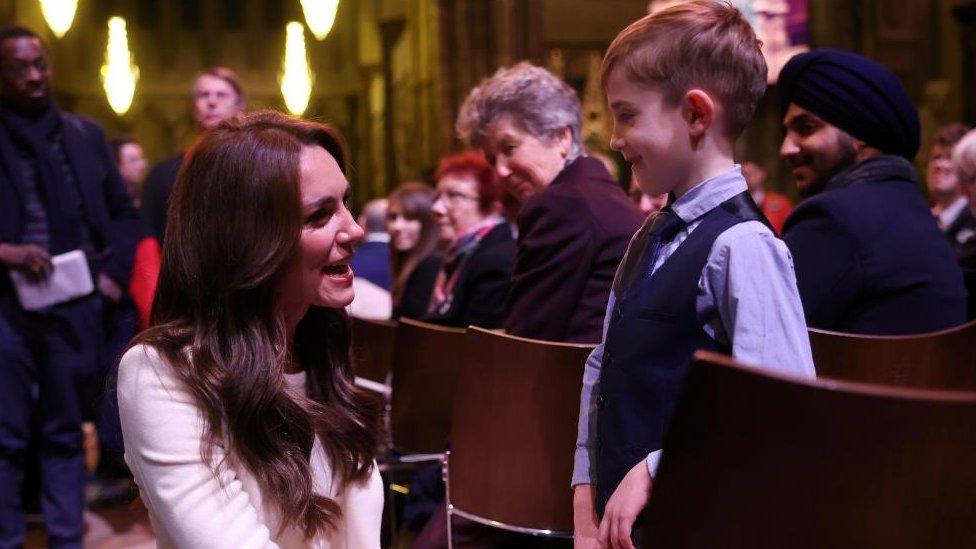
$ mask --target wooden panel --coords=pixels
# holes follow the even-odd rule
[[[351,317],[352,351],[354,369],[356,375],[379,383],[385,383],[386,379],[392,368],[396,329],[397,323],[393,321],[373,320]]]
[[[393,363],[391,425],[394,449],[407,453],[437,453],[445,450],[451,427],[452,402],[462,361],[466,356],[464,348],[464,330],[433,325],[409,319],[401,319],[397,331]]]
[[[976,390],[976,321],[953,329],[915,336],[873,336],[846,334],[813,329],[809,331],[815,366],[819,377],[857,381],[886,385],[925,388]]]
[[[976,393],[957,393],[890,388],[832,381],[800,382],[760,373],[712,353],[698,353],[680,398],[651,495],[644,535],[644,547],[805,548],[846,547],[904,548],[933,547],[976,547],[976,469],[972,465],[976,449]]]
[[[466,362],[454,403],[454,422],[451,434],[450,495],[452,504],[463,511],[514,526],[571,532],[573,528],[571,481],[583,367],[593,346],[536,341],[470,327],[467,338]]]

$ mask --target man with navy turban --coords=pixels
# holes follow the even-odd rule
[[[824,49],[798,54],[787,63],[778,78],[785,135],[779,154],[791,165],[798,189],[804,199],[785,222],[783,237],[791,251],[808,326],[852,333],[889,334],[924,333],[964,323],[966,297],[961,272],[919,189],[917,175],[911,163],[918,150],[920,130],[917,111],[897,77],[881,65],[865,57],[848,52]]]

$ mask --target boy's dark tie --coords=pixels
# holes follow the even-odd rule
[[[619,302],[626,298],[637,282],[649,275],[660,248],[662,244],[671,241],[678,232],[686,225],[673,211],[670,207],[666,208],[648,217],[641,229],[636,234],[628,248],[614,281],[613,290]]]
[[[650,249],[647,255],[647,276],[650,276],[657,261],[659,255],[664,244],[670,242],[687,224],[668,206],[658,212],[651,223],[649,230],[651,241],[649,244]]]

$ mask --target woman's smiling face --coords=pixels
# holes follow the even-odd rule
[[[307,146],[302,151],[300,164],[301,206],[303,222],[297,254],[284,275],[280,287],[280,298],[291,307],[306,307],[310,305],[334,308],[346,307],[353,299],[353,273],[348,264],[353,252],[353,245],[363,238],[363,230],[355,221],[346,204],[349,190],[349,185],[337,162],[323,147]]]

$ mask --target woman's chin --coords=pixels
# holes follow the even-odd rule
[[[340,309],[349,306],[355,298],[355,293],[352,287],[337,291],[332,291],[321,294],[313,301],[313,305],[319,307]]]

